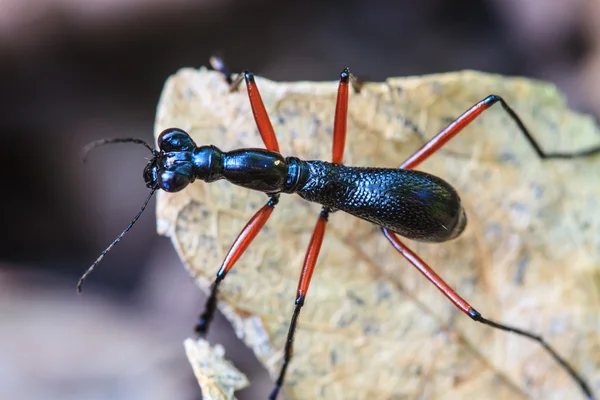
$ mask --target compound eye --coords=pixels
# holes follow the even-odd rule
[[[167,192],[176,192],[181,190],[185,188],[190,182],[190,176],[185,174],[178,173],[170,171],[165,171],[160,175],[159,184],[160,188]]]
[[[159,135],[158,140],[158,146],[160,150],[165,152],[186,151],[192,150],[197,147],[194,142],[188,134],[184,131],[178,128],[170,128],[165,130]]]
[[[156,167],[153,162],[151,162],[145,167],[143,175],[147,188],[151,188],[155,186],[157,181],[157,176]]]

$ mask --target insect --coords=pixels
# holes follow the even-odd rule
[[[542,151],[514,111],[499,96],[489,96],[471,108],[401,165],[399,169],[355,168],[342,166],[345,139],[349,86],[353,78],[346,68],[340,77],[334,124],[334,141],[332,163],[320,161],[305,161],[292,157],[285,158],[279,154],[279,146],[252,74],[247,72],[240,75],[231,83],[233,91],[245,80],[256,124],[267,149],[245,149],[223,152],[213,146],[197,146],[184,131],[174,128],[165,130],[159,137],[157,150],[136,139],[110,139],[93,143],[91,147],[110,142],[135,142],[145,146],[154,154],[143,174],[151,192],[142,209],[127,228],[99,258],[91,268],[95,266],[106,253],[131,227],[143,211],[150,198],[158,188],[172,193],[181,190],[196,179],[212,182],[221,178],[241,186],[266,193],[269,199],[244,228],[228,253],[220,269],[197,327],[198,333],[205,333],[210,325],[216,306],[219,285],[267,221],[278,201],[280,193],[297,193],[305,199],[324,205],[316,225],[299,281],[295,306],[284,351],[284,361],[275,387],[269,398],[276,398],[292,356],[292,346],[295,328],[306,296],[323,238],[328,215],[337,210],[342,210],[381,226],[385,235],[395,248],[416,267],[462,311],[474,320],[498,329],[511,331],[539,342],[576,382],[588,397],[592,397],[591,390],[577,372],[542,339],[532,333],[486,319],[457,294],[426,264],[400,241],[396,234],[420,241],[443,242],[457,237],[465,228],[466,218],[458,194],[448,183],[436,177],[413,170],[484,111],[498,102],[513,120],[541,158],[566,158],[590,155],[600,152],[600,148],[570,154],[547,154]]]

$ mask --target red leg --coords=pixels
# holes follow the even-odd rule
[[[214,315],[216,309],[218,288],[221,282],[229,271],[245,251],[266,223],[279,199],[279,195],[273,195],[269,201],[253,216],[242,230],[228,252],[217,274],[216,279],[211,288],[211,292],[206,302],[205,309],[199,318],[198,323],[195,328],[195,331],[200,334],[206,333]]]
[[[593,400],[594,397],[589,386],[574,368],[547,343],[542,337],[521,329],[493,321],[485,318],[468,303],[463,299],[438,275],[421,259],[405,245],[400,241],[396,234],[383,227],[382,229],[383,233],[401,255],[403,256],[412,264],[430,281],[458,308],[474,320],[494,328],[514,333],[531,339],[539,343],[551,356],[575,381],[588,399]]]
[[[199,318],[195,331],[200,334],[206,334],[216,309],[218,288],[221,282],[229,271],[245,251],[266,223],[279,199],[279,195],[273,195],[266,205],[261,208],[251,219],[243,229],[228,252],[213,284],[204,309]],[[247,71],[238,76],[235,81],[231,82],[231,89],[235,91],[243,79],[245,79],[249,98],[255,121],[263,142],[268,150],[279,152],[279,146],[271,123],[252,73]],[[230,74],[226,71],[224,63],[219,58],[215,57],[210,60],[215,68],[223,73],[228,81],[231,81]]]
[[[292,357],[293,340],[298,318],[306,297],[307,293],[320,251],[330,210],[324,207],[315,226],[305,257],[298,284],[294,311],[289,328],[285,346],[283,363],[277,380],[273,390],[268,398],[271,400],[275,400],[284,381],[287,368]],[[340,80],[337,97],[333,133],[332,163],[341,164],[343,160],[347,127],[348,95],[348,88],[351,75],[347,67],[340,73]]]
[[[515,333],[538,342],[554,359],[577,383],[588,399],[594,398],[588,385],[567,361],[563,358],[541,337],[530,332],[514,327],[502,324],[486,319],[458,294],[428,265],[405,245],[400,240],[396,234],[386,228],[382,228],[383,233],[398,252],[403,256],[414,266],[448,298],[454,305],[474,320],[497,329]],[[557,153],[549,154],[544,152],[534,139],[516,114],[506,103],[503,99],[495,95],[491,95],[475,105],[444,129],[404,162],[400,167],[404,169],[413,169],[441,148],[484,111],[499,101],[504,109],[514,121],[538,155],[542,158],[569,158],[592,155],[600,152],[600,147],[590,149],[574,153]]]
[[[385,228],[382,228],[384,234],[398,252],[401,254],[414,266],[430,281],[457,307],[466,314],[470,316],[473,308],[461,297],[430,267],[417,255],[401,242],[397,235],[391,231]]]
[[[303,298],[306,296],[321,247],[324,236],[326,224],[327,223],[329,211],[327,209],[323,209],[315,226],[307,251],[304,261],[297,289],[297,299]]]
[[[348,68],[346,68],[341,72],[337,96],[333,133],[333,141],[332,162],[336,164],[341,164],[343,160],[347,127],[348,99],[348,90],[350,75]]]
[[[454,137],[482,113],[496,103],[499,102],[507,113],[516,124],[521,132],[537,154],[541,159],[558,158],[573,158],[592,155],[600,153],[600,146],[571,153],[548,153],[544,152],[517,115],[500,96],[494,95],[490,95],[472,107],[445,128],[410,157],[399,167],[403,169],[413,169],[445,145],[448,141]]]
[[[293,340],[299,314],[305,300],[307,292],[319,254],[324,236],[326,224],[328,219],[329,211],[327,208],[323,208],[314,229],[304,261],[300,276],[295,303],[295,308],[288,331],[284,352],[284,357],[282,366],[276,383],[269,397],[270,400],[275,400],[284,381],[286,371],[292,356]]]
[[[249,98],[255,121],[262,139],[267,149],[272,151],[279,152],[279,147],[278,142],[268,115],[265,108],[258,88],[254,79],[254,75],[250,72],[246,71],[244,73],[240,74],[232,84],[230,89],[234,90],[238,87],[242,79],[245,79]]]
[[[348,102],[348,90],[349,82],[351,82],[354,90],[357,94],[361,91],[362,83],[350,73],[348,68],[345,68],[340,75],[340,80],[338,89],[335,113],[333,133],[333,139],[332,162],[336,164],[342,164],[345,148],[345,143],[347,128]]]

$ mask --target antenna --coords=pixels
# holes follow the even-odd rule
[[[94,141],[85,146],[82,153],[82,158],[83,162],[86,162],[87,157],[90,151],[97,147],[107,144],[116,143],[133,143],[142,145],[151,151],[152,155],[155,156],[157,151],[153,148],[145,141],[137,138],[112,138],[107,139],[102,139]]]
[[[87,276],[93,271],[95,267],[112,248],[116,244],[120,241],[123,236],[130,230],[139,218],[144,211],[151,198],[157,190],[158,186],[154,186],[151,190],[149,194],[137,215],[136,215],[122,233],[106,248],[96,260],[85,272],[81,277],[77,285],[77,292],[81,294],[83,283]],[[104,143],[110,143],[109,141]]]

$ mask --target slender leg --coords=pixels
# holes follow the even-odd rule
[[[213,69],[222,73],[229,84],[232,92],[237,90],[243,79],[245,79],[248,91],[248,94],[255,121],[263,142],[268,150],[279,152],[279,146],[269,117],[267,113],[258,88],[254,80],[254,76],[251,72],[247,71],[237,75],[234,80],[231,74],[227,68],[225,63],[220,57],[212,55],[209,61]]]
[[[310,240],[301,273],[298,285],[294,311],[288,331],[284,352],[284,357],[282,366],[277,380],[273,390],[269,397],[270,400],[275,400],[283,384],[288,366],[293,354],[293,340],[298,318],[306,297],[307,292],[321,247],[330,210],[324,206],[321,212]],[[335,118],[334,118],[332,159],[334,163],[341,163],[343,159],[346,133],[346,126],[348,106],[348,92],[349,80],[353,77],[346,67],[341,73],[336,104]]]
[[[228,252],[217,274],[215,281],[211,287],[211,291],[206,303],[204,311],[201,314],[195,329],[198,334],[202,335],[207,332],[215,312],[217,303],[217,294],[219,285],[229,271],[234,265],[257,235],[266,223],[279,199],[279,194],[271,196],[270,200],[254,215],[240,233]]]
[[[474,320],[497,329],[515,333],[533,340],[539,343],[551,356],[577,383],[588,399],[593,400],[594,397],[589,386],[574,368],[562,357],[541,337],[530,332],[514,327],[502,324],[485,318],[468,303],[463,299],[429,266],[403,243],[399,239],[396,234],[385,228],[381,228],[384,234],[398,252],[403,256],[425,276],[430,281],[458,308]]]
[[[346,68],[341,72],[337,96],[333,132],[334,132],[333,139],[332,162],[336,164],[341,164],[343,160],[347,127],[348,101],[348,90],[350,75],[348,68]]]
[[[298,318],[302,307],[304,304],[307,292],[320,250],[324,235],[329,212],[328,208],[323,208],[320,215],[313,232],[304,261],[298,285],[294,311],[288,331],[287,337],[284,350],[284,357],[282,366],[274,387],[269,397],[269,400],[275,400],[284,382],[286,371],[293,354],[293,340]]]
[[[548,153],[544,152],[517,115],[500,96],[494,95],[490,95],[472,107],[445,128],[410,157],[399,167],[403,169],[413,169],[445,145],[448,141],[454,137],[482,113],[496,103],[499,102],[510,117],[517,125],[524,136],[541,159],[561,158],[574,158],[592,155],[600,153],[600,145],[589,149],[571,153]]]
[[[272,151],[279,152],[279,146],[271,123],[263,102],[258,88],[254,79],[254,75],[248,70],[237,76],[230,87],[232,91],[236,90],[243,78],[245,79],[249,98],[255,121],[263,141],[267,149]]]
[[[589,386],[568,362],[562,357],[541,337],[530,332],[517,328],[486,319],[458,294],[429,266],[403,243],[395,233],[383,227],[382,232],[398,252],[403,256],[414,266],[450,300],[454,305],[474,320],[497,329],[515,333],[538,342],[552,357],[576,382],[588,399],[594,399]],[[437,151],[484,111],[497,102],[501,104],[505,110],[518,126],[520,130],[541,159],[559,158],[570,158],[586,156],[600,153],[600,146],[574,153],[545,153],[534,139],[515,112],[509,107],[503,99],[498,96],[491,95],[472,107],[433,138],[401,165],[400,168],[407,169],[413,169]]]
[[[385,228],[381,228],[386,237],[397,250],[431,282],[457,307],[466,314],[470,316],[473,308],[460,296],[430,267],[417,255],[405,246],[399,239],[396,234]]]
[[[221,282],[266,223],[279,199],[279,194],[271,196],[270,200],[257,212],[242,230],[226,256],[213,284],[203,312],[201,314],[195,328],[196,332],[201,335],[206,333],[216,310],[218,289]],[[213,55],[210,60],[212,67],[222,73],[234,92],[244,78],[246,82],[249,99],[257,127],[267,150],[279,152],[279,145],[252,73],[247,71],[239,75],[233,80],[222,59]]]

